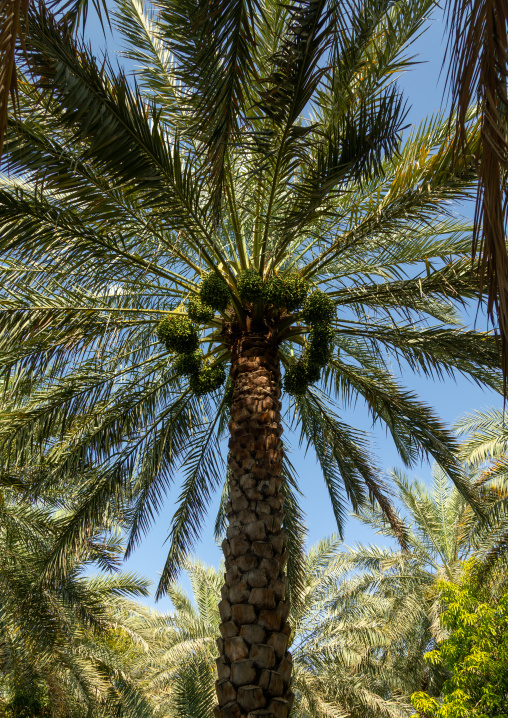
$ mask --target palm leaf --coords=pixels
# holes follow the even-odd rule
[[[228,144],[236,141],[240,123],[244,121],[239,109],[250,103],[252,83],[256,76],[256,69],[253,61],[256,18],[261,11],[260,4],[255,0],[222,0],[212,4],[198,0],[177,1],[166,3],[160,17],[161,34],[171,42],[171,50],[178,62],[177,76],[185,89],[185,104],[191,114],[191,120],[184,133],[207,148],[206,174],[210,184],[214,215],[218,221],[225,179],[225,160]]]
[[[479,274],[488,292],[488,314],[493,319],[497,318],[503,362],[505,391],[508,374],[508,285],[506,281],[508,274],[508,255],[506,249],[506,173],[508,166],[508,144],[506,140],[506,113],[508,102],[505,79],[508,56],[505,40],[508,24],[508,9],[505,4],[490,0],[456,1],[449,6],[448,21],[450,32],[448,50],[450,66],[447,78],[451,93],[452,106],[456,109],[460,133],[457,142],[457,149],[461,151],[468,146],[466,135],[467,112],[472,102],[477,102],[481,120],[480,145],[476,153],[478,180],[475,211],[475,228],[472,253],[479,255]]]

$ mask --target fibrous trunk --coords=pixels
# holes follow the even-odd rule
[[[225,581],[219,606],[222,623],[220,627],[217,691],[219,705],[215,709],[216,718],[287,718],[294,698],[289,688],[292,666],[291,656],[287,649],[290,630],[288,623],[287,581],[284,570],[287,559],[286,536],[283,527],[283,498],[281,490],[282,451],[280,413],[280,370],[275,344],[264,334],[249,333],[237,339],[232,348],[231,376],[234,386],[230,425],[230,500],[227,508],[228,522],[227,537],[223,543],[226,566]]]

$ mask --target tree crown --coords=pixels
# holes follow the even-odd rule
[[[301,429],[301,440],[315,449],[340,530],[345,516],[345,493],[356,510],[369,499],[378,501],[403,542],[404,537],[371,457],[367,435],[342,420],[340,407],[361,400],[386,427],[407,465],[428,453],[444,466],[465,495],[468,491],[454,460],[455,441],[433,410],[410,391],[392,369],[394,363],[431,376],[462,374],[499,388],[497,348],[491,335],[462,328],[456,306],[480,293],[468,259],[469,229],[450,209],[450,202],[467,195],[475,179],[465,160],[453,155],[448,120],[438,117],[426,121],[403,141],[404,103],[392,79],[411,64],[406,52],[430,11],[430,0],[372,0],[360,6],[308,0],[285,4],[239,0],[212,12],[210,3],[170,0],[155,8],[134,0],[121,0],[115,22],[126,43],[126,56],[139,65],[135,84],[73,42],[45,9],[31,13],[26,59],[30,72],[20,83],[20,117],[9,126],[5,149],[9,170],[0,187],[2,365],[9,380],[6,392],[16,411],[2,415],[0,438],[21,463],[30,437],[37,436],[51,466],[43,480],[48,487],[79,471],[81,501],[54,554],[55,566],[93,523],[103,519],[111,499],[124,507],[130,519],[129,553],[152,521],[180,468],[183,482],[170,533],[170,550],[160,583],[163,591],[197,537],[213,491],[225,484],[220,442],[226,433],[231,391],[225,372],[238,333],[260,331],[273,338],[284,373],[286,425]],[[298,556],[302,526],[291,466],[285,461],[286,523],[293,555]],[[224,500],[217,521],[218,533],[224,525]]]

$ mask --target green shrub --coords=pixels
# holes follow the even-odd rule
[[[420,715],[430,718],[503,718],[508,715],[508,591],[505,586],[496,596],[489,595],[488,586],[479,583],[474,558],[465,562],[463,578],[460,584],[443,581],[437,582],[437,588],[440,592],[443,609],[441,620],[449,635],[437,648],[426,654],[426,661],[443,666],[450,675],[444,685],[439,702],[423,691],[412,693],[411,702]]]

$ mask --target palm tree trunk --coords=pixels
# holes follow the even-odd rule
[[[289,688],[292,665],[291,654],[286,650],[290,631],[288,621],[289,603],[286,599],[287,581],[284,570],[287,559],[286,534],[282,528],[283,514],[283,497],[280,490],[283,449],[281,440],[280,403],[280,369],[275,341],[265,334],[247,333],[236,340],[232,348],[231,375],[234,386],[230,425],[229,460],[230,499],[227,509],[228,521],[227,538],[222,542],[226,565],[225,582],[219,607],[222,622],[220,626],[217,691],[219,705],[215,709],[215,718],[287,718],[294,696]]]

